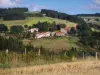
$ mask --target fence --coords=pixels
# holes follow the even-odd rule
[[[25,48],[25,52],[24,53],[10,52],[9,53],[8,49],[4,52],[5,51],[0,52],[0,64],[8,64],[12,66],[12,67],[16,67],[30,65],[38,65],[52,63],[66,61],[70,61],[68,60],[72,61],[73,57],[77,58],[79,58],[74,56],[70,57],[69,57],[66,51],[62,52],[63,53],[56,54],[53,52],[48,52],[50,51],[44,52],[46,51],[42,52],[41,51],[39,48],[38,52],[31,51],[27,52]],[[87,56],[86,57],[84,51],[82,54],[82,57],[79,57],[84,60],[85,60]],[[95,52],[95,57],[94,55],[95,60],[98,60],[98,52]]]

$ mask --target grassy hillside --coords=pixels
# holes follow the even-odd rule
[[[76,37],[60,37],[58,38],[49,38],[45,39],[45,38],[34,40],[23,40],[24,44],[29,44],[30,43],[35,46],[38,47],[42,46],[41,45],[46,48],[51,49],[53,49],[57,51],[57,49],[69,49],[73,47],[79,48],[81,47],[77,44],[79,43],[78,40],[80,40]]]
[[[39,66],[29,67],[19,68],[15,68],[3,70],[0,70],[0,75],[100,75],[100,61],[82,61],[84,62],[80,61],[82,62],[77,62],[63,63],[54,64]]]
[[[80,17],[84,19],[85,19],[87,23],[91,23],[95,24],[100,25],[100,17],[95,17],[89,16],[91,17]],[[96,21],[97,18],[99,21]]]
[[[57,19],[48,17],[30,17],[32,18],[29,17],[25,20],[13,20],[7,21],[1,20],[0,23],[2,23],[8,26],[9,28],[13,25],[20,25],[24,26],[26,24],[30,26],[34,24],[35,24],[40,21],[41,22],[42,22],[46,21],[51,23],[55,21],[56,23],[67,24],[65,25],[75,26],[77,24],[75,23],[74,23],[64,20]]]

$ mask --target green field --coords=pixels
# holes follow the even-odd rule
[[[44,38],[38,39],[28,40],[24,39],[26,40],[23,40],[24,44],[26,44],[26,45],[30,43],[34,46],[39,47],[42,45],[44,47],[48,49],[55,49],[53,50],[62,49],[69,49],[73,47],[79,48],[78,41],[79,39],[76,37],[60,37],[58,38]]]
[[[34,24],[35,24],[40,21],[41,22],[42,22],[46,21],[51,23],[55,21],[57,24],[62,23],[60,24],[65,24],[69,26],[69,25],[72,26],[76,26],[76,23],[74,23],[64,20],[54,18],[46,17],[30,17],[32,18],[29,17],[25,20],[13,20],[7,21],[1,20],[0,23],[2,23],[8,26],[9,29],[12,25],[20,25],[24,26],[26,24],[30,26]]]

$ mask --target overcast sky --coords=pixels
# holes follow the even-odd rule
[[[4,8],[8,7],[6,8],[11,7],[28,7],[30,11],[40,11],[42,9],[50,9],[55,10],[66,13],[70,14],[74,14],[89,13],[99,13],[100,11],[100,0],[0,0],[0,8]]]

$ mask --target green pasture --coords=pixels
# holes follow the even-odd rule
[[[68,26],[73,26],[71,27],[76,26],[76,23],[71,22],[64,20],[54,18],[46,17],[28,17],[27,19],[23,20],[10,20],[8,21],[0,20],[0,23],[7,25],[8,27],[9,28],[14,25],[20,25],[24,26],[26,24],[30,26],[34,24],[35,24],[40,21],[41,22],[42,22],[46,21],[50,23],[54,22],[54,20],[57,24],[61,23],[59,24],[66,24]]]

